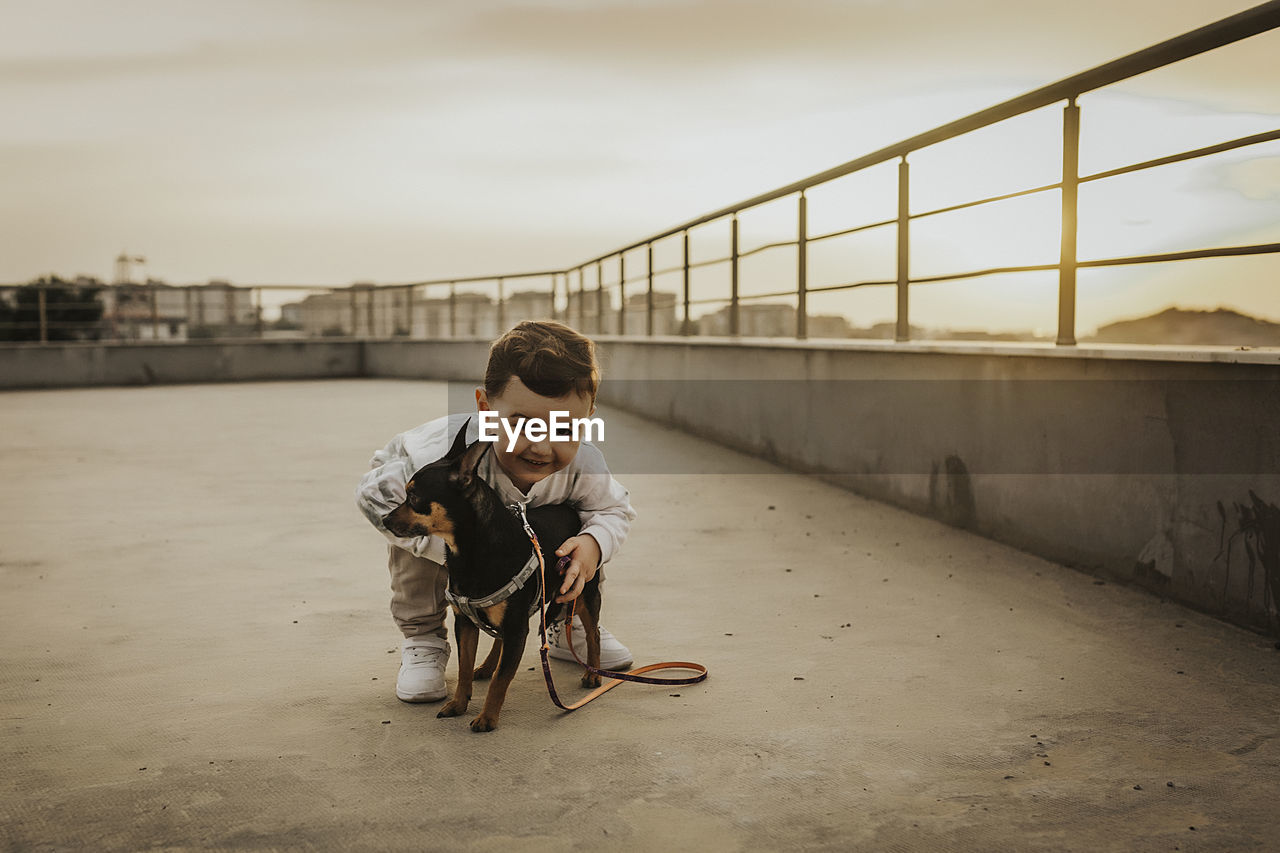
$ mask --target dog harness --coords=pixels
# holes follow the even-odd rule
[[[541,561],[538,546],[533,544],[531,555],[522,568],[509,582],[495,592],[482,598],[469,598],[456,594],[450,589],[446,589],[445,595],[448,602],[483,631],[496,638],[502,637],[499,628],[489,623],[483,611],[505,601],[528,582],[531,577],[537,576],[537,583],[542,584],[541,575],[538,571]],[[532,544],[537,542],[527,518],[524,503],[516,503],[507,507],[519,516],[525,531]],[[539,612],[541,596],[536,596],[532,599],[526,619]]]

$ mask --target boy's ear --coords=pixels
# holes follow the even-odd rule
[[[445,458],[451,460],[462,456],[466,448],[466,435],[470,422],[470,417],[458,432]]]

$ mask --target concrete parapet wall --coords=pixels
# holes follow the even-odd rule
[[[364,375],[363,348],[360,341],[272,341],[217,340],[196,342],[119,344],[114,343],[0,344],[0,389],[24,389],[124,385],[358,377]]]
[[[1280,573],[1280,352],[1173,351],[1150,348],[858,344],[686,340],[634,341],[618,338],[601,341],[607,365],[603,400],[795,468],[809,471],[851,489],[1105,577],[1124,580],[1258,630],[1275,631]]]
[[[474,382],[483,376],[491,341],[484,339],[456,339],[437,341],[369,341],[365,348],[364,363],[368,377]]]

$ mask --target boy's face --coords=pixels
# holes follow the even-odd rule
[[[532,485],[569,465],[578,452],[579,442],[572,440],[553,441],[549,438],[536,442],[530,442],[523,429],[513,448],[508,450],[508,437],[504,427],[499,440],[492,449],[498,463],[518,488],[526,492]],[[519,418],[536,418],[549,423],[552,411],[567,412],[570,419],[589,417],[596,409],[587,396],[573,392],[558,399],[533,393],[517,376],[513,376],[499,395],[489,396],[483,387],[476,389],[477,406],[480,411],[491,410],[497,412],[510,429],[515,429]]]

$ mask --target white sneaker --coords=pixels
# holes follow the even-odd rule
[[[601,653],[600,668],[607,670],[625,670],[633,664],[632,654],[602,625],[599,630],[600,634]],[[548,641],[550,646],[549,653],[550,657],[562,660],[576,661],[565,639],[564,623],[557,623],[550,627]],[[579,616],[573,616],[573,649],[584,663],[587,658],[585,632]]]
[[[402,661],[397,680],[396,697],[405,702],[428,702],[443,699],[447,694],[444,672],[450,652],[450,647],[445,639],[435,636],[421,636],[405,639],[402,648]]]

